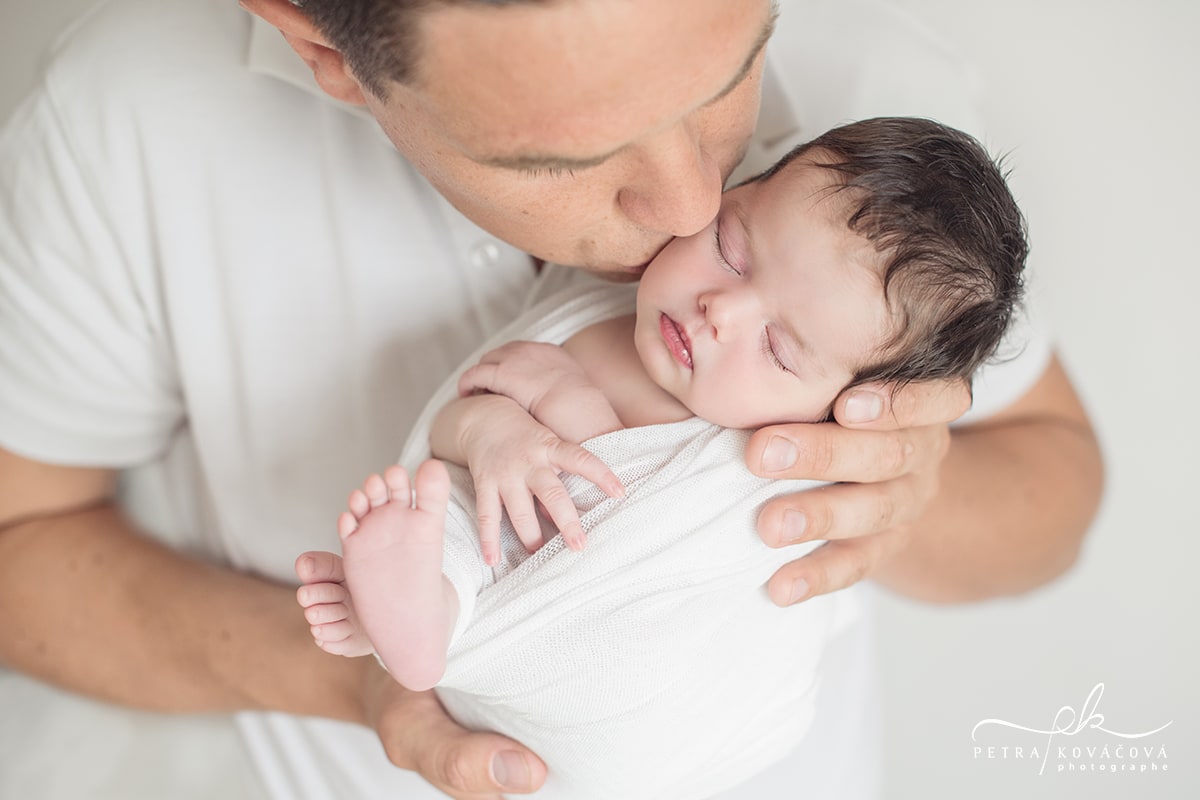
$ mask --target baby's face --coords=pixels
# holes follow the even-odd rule
[[[848,230],[841,206],[844,199],[833,197],[831,175],[801,158],[766,181],[744,185],[725,193],[717,218],[701,233],[672,241],[649,266],[638,290],[635,341],[640,358],[653,380],[700,417],[725,427],[752,428],[785,421],[814,421],[824,418],[839,392],[891,334],[893,322],[885,303],[878,269],[879,257],[870,242]]]

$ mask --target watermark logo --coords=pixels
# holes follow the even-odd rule
[[[1127,772],[1168,771],[1166,746],[1158,742],[1139,741],[1158,734],[1170,726],[1173,720],[1153,730],[1137,733],[1121,732],[1108,727],[1105,717],[1098,709],[1104,690],[1104,683],[1097,683],[1078,712],[1070,705],[1060,707],[1048,729],[1029,727],[999,719],[985,719],[975,725],[971,733],[975,759],[1016,759],[1040,760],[1039,776],[1043,774],[1050,759],[1054,754],[1058,772],[1088,771],[1093,772]],[[1043,745],[1036,739],[1033,747],[979,744],[978,732],[987,726],[999,726],[1045,737]],[[1061,737],[1073,737],[1092,730],[1111,737],[1114,741],[1098,745],[1074,745]]]

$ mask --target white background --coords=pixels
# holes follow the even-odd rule
[[[1195,246],[1200,191],[1200,4],[1193,0],[1008,0],[895,0],[921,16],[980,69],[992,152],[1009,152],[1013,186],[1030,220],[1037,294],[1053,322],[1060,351],[1092,414],[1107,454],[1108,481],[1104,504],[1081,561],[1068,577],[1022,598],[966,607],[932,608],[886,598],[880,627],[886,691],[887,798],[1200,798],[1200,708],[1198,634],[1200,544],[1194,507],[1200,439],[1197,432],[1200,265]],[[1168,765],[1167,773],[1057,773],[1057,746],[1133,744],[1092,731],[1056,739],[1043,775],[1028,751],[1046,738],[996,726],[983,727],[972,743],[972,727],[987,717],[1047,730],[1062,705],[1079,711],[1097,683],[1106,685],[1097,711],[1109,730],[1133,734],[1173,723],[1160,734],[1135,743],[1156,743],[1154,763]],[[89,4],[87,0],[0,0],[0,117],[5,116],[34,80],[37,59],[54,32]],[[975,745],[1009,746],[1008,756],[975,757]],[[1084,757],[1078,763],[1105,765],[1116,760]]]

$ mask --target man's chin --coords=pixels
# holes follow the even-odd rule
[[[596,268],[585,268],[586,271],[597,277],[610,282],[620,284],[636,282],[640,279],[641,273],[626,272]]]
[[[643,264],[631,267],[621,266],[585,266],[580,268],[595,276],[614,283],[627,283],[639,281],[649,264]]]

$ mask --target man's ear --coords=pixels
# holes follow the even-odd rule
[[[338,100],[355,105],[366,105],[364,90],[352,73],[340,51],[331,45],[303,11],[288,0],[238,0],[241,6],[279,30],[289,44],[311,69],[318,84],[326,93]]]

